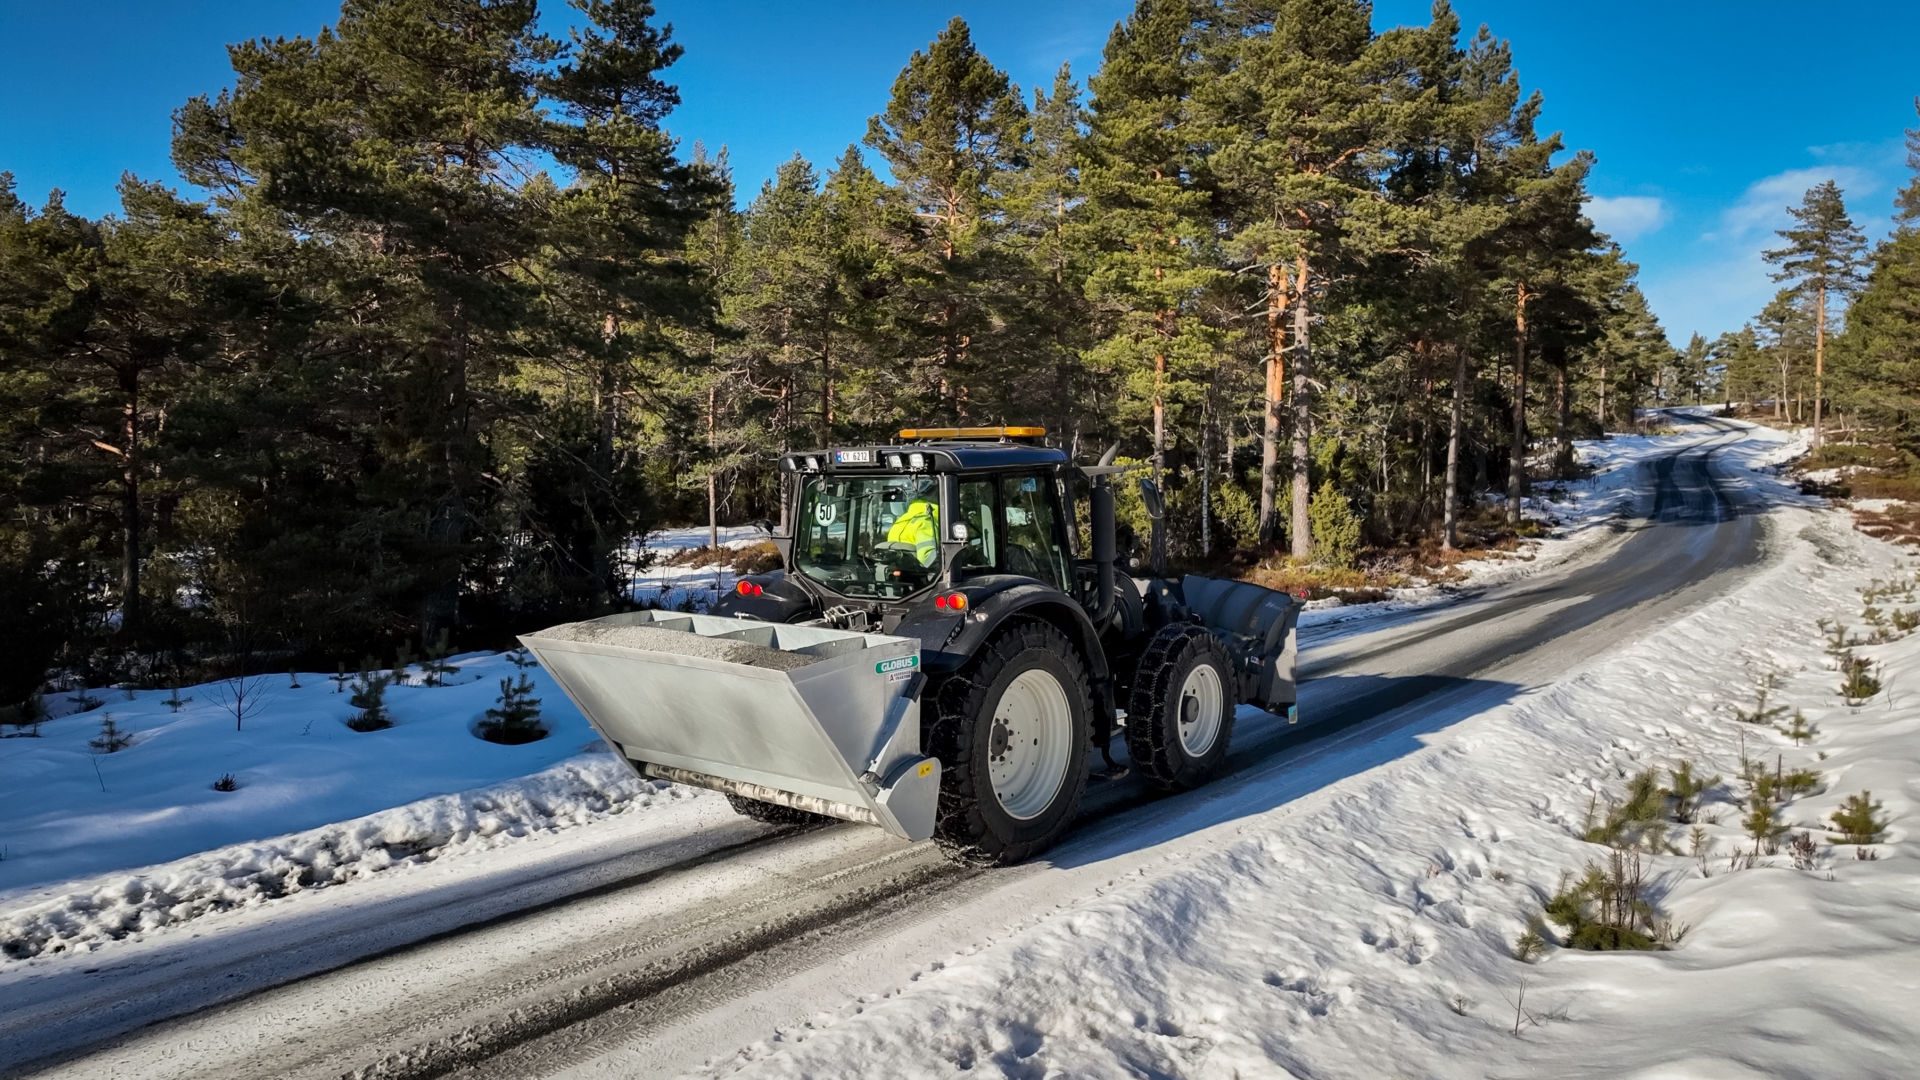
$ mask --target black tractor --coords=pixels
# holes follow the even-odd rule
[[[891,445],[839,447],[785,454],[779,466],[789,477],[788,534],[775,536],[784,569],[743,579],[711,611],[716,615],[917,640],[920,746],[941,765],[934,835],[948,849],[974,862],[1021,861],[1053,844],[1074,820],[1096,751],[1108,775],[1119,770],[1110,752],[1119,725],[1134,772],[1163,789],[1185,790],[1210,780],[1226,757],[1239,704],[1294,718],[1297,599],[1261,586],[1137,566],[1116,519],[1117,465],[1076,466],[1036,428],[905,429]],[[765,790],[747,794],[729,792],[741,813],[768,821],[808,820],[821,808]],[[1151,482],[1138,484],[1153,530],[1161,527],[1162,503]]]

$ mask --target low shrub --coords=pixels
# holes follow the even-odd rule
[[[237,791],[240,785],[232,773],[225,773],[211,785],[213,791],[224,793]]]
[[[1559,891],[1544,904],[1547,919],[1565,928],[1564,944],[1570,948],[1599,951],[1667,949],[1678,943],[1687,931],[1663,919],[1648,894],[1647,869],[1641,853],[1631,848],[1614,848],[1604,863],[1591,863],[1578,879],[1563,878]]]
[[[1834,841],[1839,844],[1863,845],[1879,842],[1889,823],[1882,814],[1883,804],[1872,799],[1870,790],[1848,796],[1842,807],[1831,814],[1830,819],[1834,829],[1842,834],[1841,839]]]

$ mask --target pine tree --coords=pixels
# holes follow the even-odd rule
[[[495,707],[489,709],[480,726],[481,735],[489,741],[511,745],[517,745],[538,740],[548,734],[540,721],[540,700],[532,696],[534,685],[524,670],[516,680],[504,678],[500,681],[501,691]]]
[[[1290,400],[1292,555],[1304,560],[1313,554],[1309,514],[1314,375],[1310,333],[1317,307],[1343,263],[1384,230],[1371,176],[1371,154],[1383,148],[1386,120],[1371,49],[1373,41],[1368,6],[1353,0],[1285,0],[1272,4],[1229,7],[1227,24],[1209,37],[1208,62],[1225,67],[1222,83],[1209,97],[1220,143],[1207,162],[1238,209],[1236,231],[1230,246],[1238,260],[1264,268],[1267,339],[1260,515],[1263,534],[1275,534],[1283,387]],[[1292,361],[1290,387],[1284,371],[1288,355]]]
[[[1028,133],[1028,114],[1009,78],[977,51],[965,20],[955,17],[925,51],[916,52],[895,82],[886,110],[870,120],[865,141],[887,163],[896,197],[912,212],[914,225],[898,239],[911,252],[914,274],[907,280],[921,333],[934,402],[957,420],[970,418],[977,394],[986,410],[1002,416],[1012,404],[998,386],[980,385],[1013,365],[1014,357],[996,354],[997,326],[1007,302],[1000,249],[1007,189]]]
[[[1848,310],[1841,352],[1849,359],[1857,389],[1851,394],[1854,407],[1889,430],[1909,451],[1920,452],[1920,126],[1907,131],[1908,164],[1914,175],[1895,197],[1895,231],[1875,249],[1866,283]]]
[[[424,647],[425,659],[422,663],[425,686],[432,687],[444,685],[445,676],[458,673],[461,668],[446,661],[451,652],[449,632],[444,629]]]
[[[1796,224],[1777,233],[1787,245],[1764,253],[1767,261],[1777,266],[1773,280],[1791,282],[1793,288],[1810,301],[1815,318],[1812,444],[1817,449],[1821,445],[1825,386],[1826,344],[1830,302],[1844,302],[1862,287],[1864,238],[1847,213],[1840,187],[1830,179],[1808,190],[1801,206],[1788,209]]]
[[[1130,17],[1115,28],[1107,43],[1103,67],[1092,81],[1091,121],[1081,182],[1089,204],[1088,241],[1094,249],[1087,289],[1101,337],[1087,352],[1088,362],[1118,383],[1117,418],[1127,431],[1146,428],[1154,481],[1165,490],[1173,409],[1196,403],[1215,366],[1221,336],[1196,310],[1195,299],[1225,278],[1210,249],[1209,192],[1200,184],[1198,150],[1180,133],[1198,60],[1194,41],[1196,9],[1185,0],[1142,0]],[[1153,565],[1164,565],[1166,550],[1153,551]]]
[[[392,680],[388,675],[371,673],[364,668],[352,686],[348,704],[357,711],[347,720],[347,726],[356,732],[370,732],[392,727],[393,723],[385,702],[384,695]]]
[[[100,733],[88,742],[97,753],[108,754],[117,752],[130,746],[133,740],[131,734],[121,729],[110,712],[102,715]]]

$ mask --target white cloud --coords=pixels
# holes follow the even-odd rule
[[[1656,196],[1590,196],[1586,205],[1587,215],[1599,229],[1617,241],[1624,242],[1654,232],[1666,223],[1669,217],[1669,210],[1663,200]]]
[[[1842,187],[1850,213],[1871,241],[1885,234],[1889,223],[1875,211],[1897,180],[1899,166],[1882,143],[1809,148],[1818,164],[1782,171],[1754,180],[1700,229],[1693,240],[1671,256],[1642,263],[1641,285],[1671,339],[1680,345],[1696,330],[1710,338],[1752,319],[1781,286],[1770,278],[1773,268],[1764,261],[1763,252],[1782,243],[1776,232],[1792,224],[1787,208],[1800,205],[1807,190],[1828,179]]]
[[[1849,165],[1823,165],[1788,170],[1765,177],[1750,184],[1735,203],[1722,212],[1719,229],[1702,236],[1702,240],[1741,243],[1759,236],[1772,243],[1775,232],[1789,224],[1788,207],[1799,205],[1809,189],[1827,180],[1834,180],[1843,190],[1850,206],[1858,205],[1861,196],[1874,193],[1880,186],[1878,179],[1867,169]]]

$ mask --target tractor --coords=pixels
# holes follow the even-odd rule
[[[909,841],[932,839],[970,864],[1024,861],[1057,842],[1074,822],[1097,752],[1103,777],[1133,772],[1158,788],[1178,792],[1204,783],[1223,768],[1239,705],[1250,704],[1294,722],[1297,598],[1255,585],[1140,565],[1117,520],[1114,454],[1078,467],[1036,427],[904,429],[895,442],[783,453],[788,527],[774,536],[782,568],[742,578],[704,614],[642,610],[552,628],[521,638],[603,737],[640,775],[719,790],[747,817],[786,825],[837,819],[873,824]],[[1158,553],[1164,506],[1151,480],[1137,485]],[[1130,769],[1111,756],[1122,734]]]

